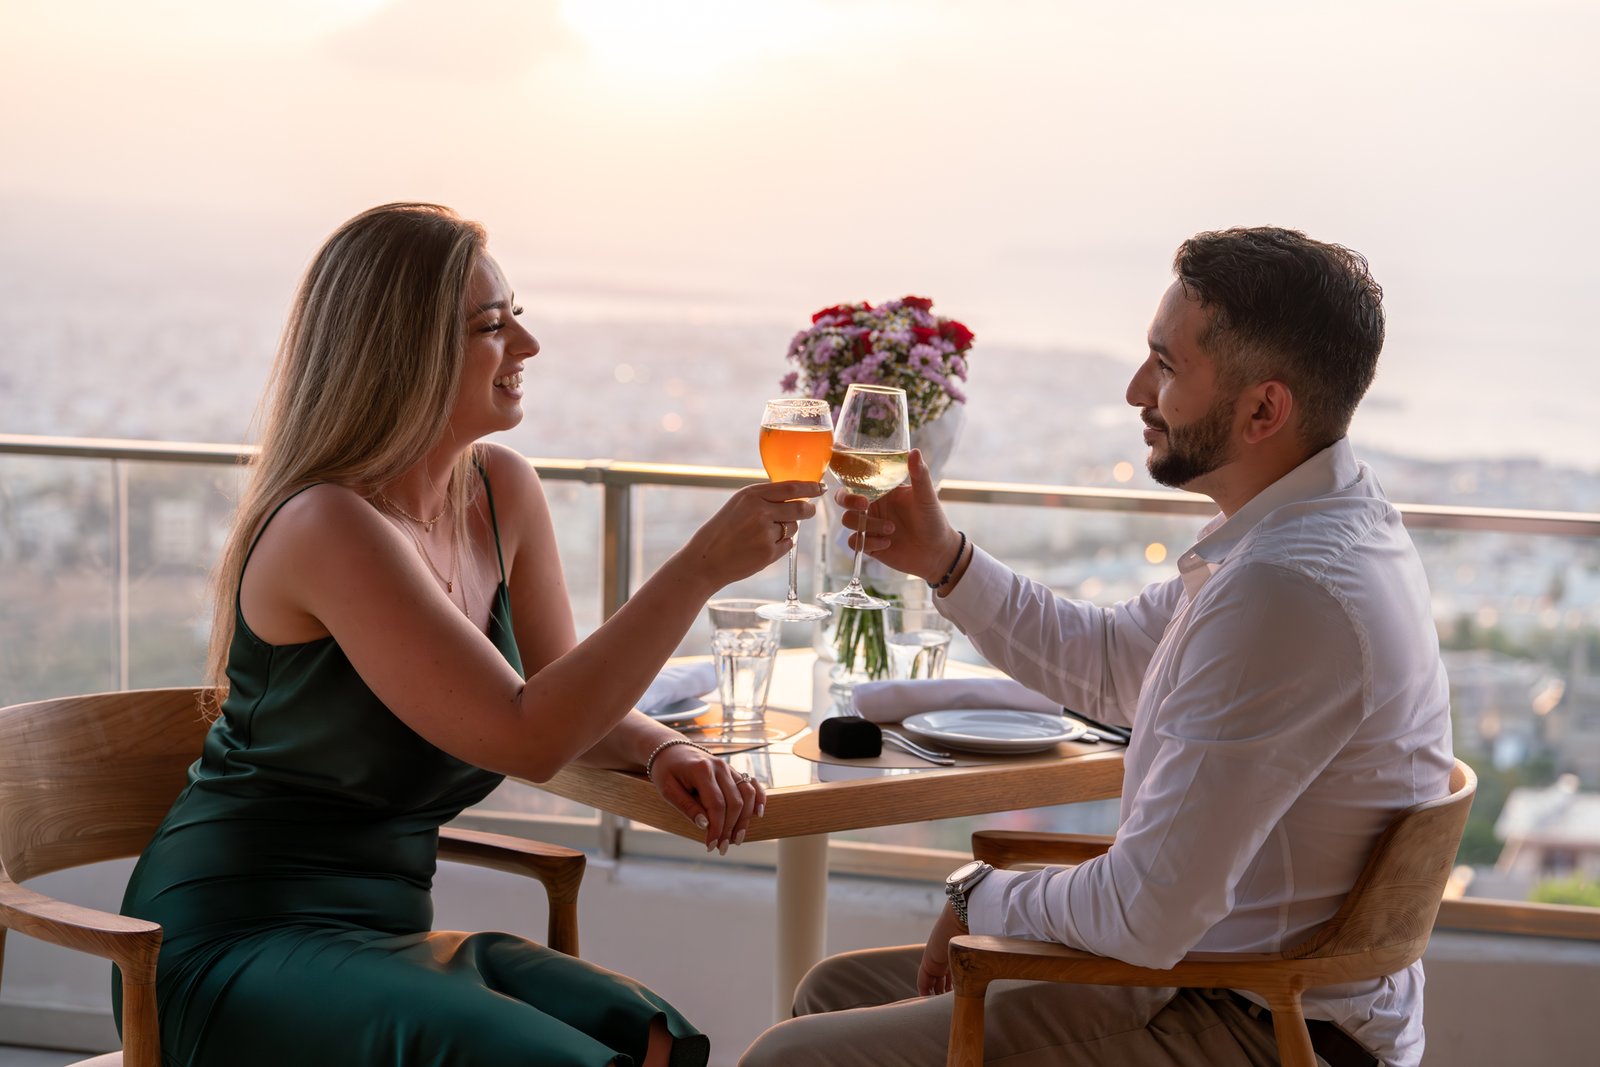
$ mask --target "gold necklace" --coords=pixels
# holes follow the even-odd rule
[[[460,570],[459,541],[456,528],[452,523],[451,530],[451,570],[448,576],[440,572],[432,560],[425,547],[415,532],[407,528],[407,532],[428,568],[438,580],[444,584],[448,596],[453,594],[454,583]],[[467,586],[464,582],[463,587],[461,609],[470,619],[471,615]]]
[[[423,518],[409,514],[379,489],[378,496],[385,506],[401,517],[423,527],[425,533],[431,534],[432,529],[444,516],[450,508],[450,502],[447,496],[443,506],[439,512],[431,518]]]

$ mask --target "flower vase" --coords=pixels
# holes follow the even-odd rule
[[[882,610],[834,608],[829,618],[820,621],[813,644],[819,658],[834,662],[829,674],[835,691],[846,691],[857,683],[886,677],[889,670]],[[836,591],[848,584],[854,565],[854,552],[847,543],[852,531],[842,524],[843,511],[828,492],[815,520],[819,546],[816,594]],[[952,403],[940,417],[910,432],[912,448],[920,449],[937,487],[944,467],[957,444],[965,422],[965,405]],[[932,594],[923,580],[894,570],[867,556],[862,563],[862,583],[869,593],[903,606],[925,606]]]

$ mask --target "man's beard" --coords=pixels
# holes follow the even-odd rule
[[[1159,456],[1154,448],[1147,460],[1147,469],[1155,481],[1166,486],[1180,488],[1224,465],[1231,459],[1230,439],[1234,397],[1220,399],[1200,418],[1179,428],[1162,423],[1154,428],[1165,430],[1166,450]]]

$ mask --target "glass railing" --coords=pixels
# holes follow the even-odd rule
[[[1461,857],[1479,883],[1470,891],[1510,899],[1600,903],[1600,841],[1550,837],[1549,825],[1600,790],[1600,514],[1401,505],[1429,576],[1452,688],[1457,752],[1477,769],[1482,783]],[[249,449],[239,446],[53,438],[0,435],[0,704],[103,689],[194,684],[199,675],[209,621],[206,572],[218,552]],[[1065,594],[1109,604],[1166,575],[1213,506],[1188,494],[948,480],[940,490],[957,524],[980,535],[986,550]],[[758,470],[533,458],[550,500],[580,633],[592,630],[738,486],[763,478]],[[584,846],[674,855],[678,845],[656,833],[622,827],[530,786],[507,785],[473,813],[475,818]],[[964,850],[974,819],[838,834],[839,869],[916,877],[949,868],[948,852]],[[986,816],[984,825],[1107,832],[1115,826],[1110,802]],[[731,589],[730,594],[780,597],[785,575],[777,566]],[[692,632],[679,652],[700,652],[705,634]],[[786,642],[809,643],[807,628],[791,627]]]

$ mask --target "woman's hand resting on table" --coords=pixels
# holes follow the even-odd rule
[[[717,849],[724,856],[729,845],[743,844],[750,821],[762,813],[766,797],[764,787],[752,777],[732,770],[728,763],[688,744],[675,744],[659,751],[651,769],[651,780],[663,798],[680,811],[704,831],[707,850]]]

